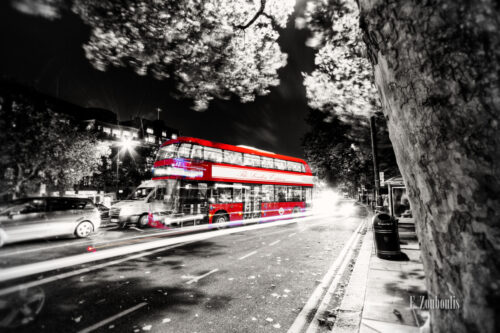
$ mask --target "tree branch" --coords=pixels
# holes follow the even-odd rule
[[[261,0],[260,8],[259,9],[249,22],[243,25],[237,25],[236,28],[243,30],[247,29],[249,27],[257,20],[259,16],[263,14],[265,9],[266,0]]]

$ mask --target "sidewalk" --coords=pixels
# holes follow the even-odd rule
[[[409,258],[404,261],[394,261],[381,259],[376,256],[373,241],[373,229],[369,227],[361,248],[338,313],[333,332],[358,332],[362,333],[383,332],[419,332],[419,327],[425,324],[428,314],[418,308],[421,296],[426,296],[425,277],[422,264],[420,260],[420,250],[415,232],[413,219],[402,219],[399,226],[401,250]],[[414,303],[413,310],[410,306],[410,296]]]

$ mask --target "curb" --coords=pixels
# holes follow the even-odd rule
[[[347,287],[339,309],[333,330],[333,332],[341,333],[350,332],[358,332],[360,328],[364,303],[365,298],[367,281],[373,246],[372,226],[368,223],[356,263],[354,267]]]

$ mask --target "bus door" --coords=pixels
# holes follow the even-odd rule
[[[257,218],[261,216],[261,204],[262,200],[261,189],[261,185],[256,185],[252,186],[252,206],[253,218]]]
[[[242,188],[243,209],[243,217],[244,219],[248,219],[252,217],[253,208],[252,205],[253,205],[252,198],[251,187],[245,184]]]
[[[206,214],[208,209],[207,199],[208,189],[207,183],[185,183],[181,186],[180,197],[181,201],[180,206],[180,212],[184,215],[191,215]]]

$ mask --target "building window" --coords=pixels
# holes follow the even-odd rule
[[[123,132],[122,130],[122,136],[125,138],[130,138],[131,134],[130,131],[128,131],[124,130]]]
[[[120,130],[118,129],[112,129],[112,135],[118,138],[120,138],[121,134],[120,135]]]
[[[155,143],[156,139],[157,138],[153,135],[150,135],[146,137],[146,141],[150,143]]]
[[[177,135],[175,133],[171,135],[171,139],[177,139]]]
[[[103,127],[102,129],[104,133],[111,134],[111,129],[107,127]]]
[[[154,134],[154,132],[153,128],[147,128],[146,132],[149,134]]]
[[[166,131],[162,131],[162,137],[167,137],[167,132]]]

